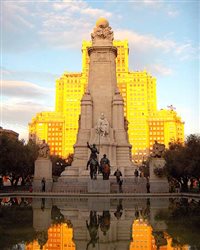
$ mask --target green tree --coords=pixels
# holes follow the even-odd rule
[[[169,149],[166,150],[164,156],[166,162],[166,166],[167,172],[169,177],[176,179],[180,184],[183,192],[184,191],[188,191],[188,181],[194,179],[195,179],[199,180],[200,176],[200,136],[198,135],[191,135],[189,136],[188,136],[184,145],[178,142],[170,144]]]
[[[25,141],[11,138],[5,135],[1,135],[0,138],[0,174],[5,175],[9,175],[10,177],[11,185],[17,185],[18,181],[21,176],[22,180],[22,184],[24,184],[24,180],[28,175],[32,175],[34,170],[34,161],[36,160],[37,156],[37,145],[31,141],[28,142],[28,144],[25,144]]]

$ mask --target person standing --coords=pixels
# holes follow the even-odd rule
[[[43,177],[41,182],[42,186],[42,192],[45,192],[46,181],[44,177]]]
[[[138,169],[135,169],[134,173],[135,179],[135,183],[139,182],[138,181],[139,172]]]
[[[148,178],[147,177],[146,189],[147,189],[147,193],[150,193],[150,183]]]
[[[116,176],[116,180],[119,185],[120,178],[122,175],[121,171],[117,168],[118,169],[114,172],[114,176]]]

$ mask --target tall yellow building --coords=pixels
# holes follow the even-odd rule
[[[132,145],[132,150],[133,160],[138,163],[148,156],[151,148],[154,141],[163,142],[167,146],[170,141],[177,140],[184,141],[184,124],[181,119],[174,110],[157,110],[156,83],[156,79],[145,71],[129,71],[129,49],[127,40],[119,41],[114,40],[113,44],[118,48],[118,54],[116,60],[116,69],[117,83],[124,100],[124,115],[128,122],[128,128],[129,140]],[[56,82],[55,112],[43,112],[38,114],[34,117],[29,125],[29,134],[32,139],[36,140],[46,139],[51,149],[51,154],[55,153],[67,158],[68,153],[73,153],[73,146],[76,140],[80,110],[80,102],[84,92],[87,87],[89,67],[89,57],[86,49],[91,46],[91,42],[87,41],[83,41],[82,46],[82,73],[78,72],[72,73],[65,72]],[[51,129],[55,129],[52,120],[58,119],[60,124],[62,123],[62,134],[59,142],[49,134],[49,127],[47,124],[51,123]],[[55,147],[55,143],[61,143],[59,147]],[[159,131],[159,136],[154,130]]]
[[[62,114],[57,112],[41,112],[36,115],[36,117],[34,117],[29,125],[29,139],[31,139],[37,143],[41,140],[44,139],[47,141],[50,146],[51,154],[58,155],[62,156],[66,154],[65,149],[63,146],[65,142],[65,120]]]

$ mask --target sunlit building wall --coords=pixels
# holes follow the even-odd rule
[[[176,111],[169,109],[171,110],[160,110],[155,112],[151,112],[149,115],[148,119],[149,135],[149,147],[152,151],[152,147],[155,141],[156,140],[158,141],[157,142],[165,144],[166,147],[168,147],[170,142],[180,141],[182,144],[184,141],[184,122],[182,122],[181,117],[177,115]]]
[[[62,156],[66,154],[65,149],[63,146],[64,145],[65,133],[65,123],[64,118],[62,114],[57,112],[41,112],[36,115],[29,124],[29,139],[31,139],[37,143],[40,143],[41,140],[45,140],[48,144],[50,146],[50,150],[51,154]]]
[[[63,137],[63,143],[62,148],[63,152],[63,156],[67,156],[69,153],[73,153],[73,145],[75,144],[79,123],[80,105],[80,101],[84,93],[85,87],[85,83],[84,83],[82,78],[82,74],[78,73],[64,73],[61,77],[61,78],[56,81],[56,92],[55,109],[56,113],[58,112],[62,113],[62,114],[64,118],[65,129]]]
[[[75,250],[75,245],[72,239],[73,237],[73,229],[68,227],[66,223],[61,223],[63,224],[52,225],[48,230],[48,240],[42,249],[45,250]],[[26,245],[26,250],[39,250],[41,249],[39,244],[37,240],[34,241]]]
[[[132,150],[133,160],[138,163],[140,163],[149,155],[151,147],[155,140],[162,142],[167,146],[172,137],[181,141],[184,141],[184,124],[174,111],[174,116],[170,115],[169,110],[157,111],[156,79],[144,70],[145,71],[129,71],[129,49],[127,40],[121,41],[114,40],[113,44],[118,48],[118,54],[116,60],[116,69],[117,83],[124,100],[124,115],[128,121],[128,130],[129,140],[132,145]],[[73,146],[75,143],[78,130],[78,124],[80,112],[80,101],[88,83],[89,61],[87,50],[91,45],[91,41],[83,41],[82,46],[82,73],[71,73],[65,72],[56,82],[55,109],[55,117],[57,113],[61,113],[63,117],[64,129],[62,137],[62,156],[66,157],[69,153],[73,153]],[[41,134],[41,129],[34,120],[34,117],[29,127],[29,131],[32,136],[41,139],[47,134],[46,128],[44,125],[43,134]],[[155,118],[159,120],[158,129],[162,123],[165,124],[163,130],[159,133],[163,132],[162,139],[157,139],[158,136],[152,130],[151,126],[154,122]],[[44,137],[51,143],[48,139],[48,137]],[[156,126],[158,122],[154,125]]]

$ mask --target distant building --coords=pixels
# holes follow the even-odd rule
[[[63,145],[65,145],[65,141],[66,137],[64,136],[65,134],[65,121],[63,115],[57,112],[41,112],[36,115],[36,117],[34,117],[29,125],[29,139],[31,139],[37,143],[44,139],[49,145],[51,154],[62,156],[66,155],[67,154],[66,149]]]
[[[19,134],[16,132],[12,130],[6,129],[2,129],[4,128],[0,127],[0,136],[3,135],[5,135],[9,137],[10,138],[14,139],[18,139]]]
[[[117,83],[124,100],[124,115],[127,121],[129,140],[132,145],[132,157],[135,162],[140,163],[149,155],[152,146],[155,140],[168,146],[169,142],[177,140],[184,141],[184,124],[181,119],[174,110],[170,106],[170,110],[157,110],[156,79],[145,71],[129,71],[129,49],[127,40],[121,41],[114,40],[113,43],[118,49],[118,54],[116,60],[116,69]],[[39,113],[34,117],[29,125],[29,137],[37,140],[46,139],[51,148],[51,153],[58,152],[64,157],[73,152],[73,146],[76,142],[76,138],[79,125],[79,120],[81,99],[86,88],[87,88],[89,67],[89,58],[87,50],[91,45],[90,41],[83,41],[82,46],[82,73],[78,72],[71,73],[66,71],[56,82],[55,112],[45,112]],[[50,133],[49,126],[46,124],[52,123],[52,116],[54,121],[51,127],[55,125],[58,116],[58,121],[62,123],[62,135],[56,135],[63,138],[56,138],[55,134]],[[55,143],[59,143],[59,150],[55,148]]]

